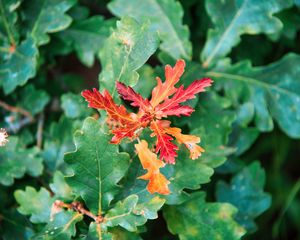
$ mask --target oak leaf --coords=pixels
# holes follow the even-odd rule
[[[182,103],[188,100],[195,98],[195,94],[205,91],[205,87],[207,87],[211,86],[212,80],[208,78],[204,78],[204,79],[194,81],[194,82],[185,89],[183,85],[182,85],[178,88],[176,92],[171,98],[167,98],[164,102],[156,107],[156,111],[160,111],[160,114],[162,114],[164,118],[168,115],[185,115],[189,116],[194,110],[191,107],[187,106],[183,106],[179,104]]]
[[[187,147],[190,152],[190,158],[194,160],[198,158],[204,151],[204,149],[198,145],[196,144],[200,142],[200,138],[194,135],[190,135],[182,134],[180,128],[172,127],[167,127],[166,129],[165,127],[165,132],[175,137],[178,143],[183,144]]]
[[[173,68],[169,65],[166,65],[165,70],[165,76],[166,80],[162,83],[161,79],[158,77],[156,78],[157,82],[157,86],[153,89],[152,93],[152,97],[150,102],[153,108],[154,107],[155,107],[170,96],[174,94],[177,90],[175,86],[175,85],[180,79],[184,71],[185,65],[185,61],[181,59],[179,60],[178,60]]]
[[[156,146],[156,153],[160,152],[160,156],[162,160],[164,159],[167,163],[174,164],[175,164],[175,158],[177,155],[178,146],[173,143],[172,142],[173,138],[165,132],[164,125],[165,123],[170,121],[161,121],[157,120],[152,122],[151,121],[150,128],[153,132],[154,133],[150,136],[155,136],[157,137]]]
[[[142,140],[137,144],[135,144],[135,148],[137,152],[139,158],[143,167],[147,172],[146,174],[139,177],[141,179],[145,180],[149,180],[149,182],[147,186],[148,191],[153,194],[153,193],[168,194],[170,193],[168,186],[169,182],[164,175],[160,173],[159,169],[165,166],[164,162],[158,159],[156,154],[151,151],[148,147],[148,143],[144,140]]]

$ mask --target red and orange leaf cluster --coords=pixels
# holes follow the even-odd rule
[[[138,108],[138,113],[129,113],[123,105],[117,105],[108,91],[104,90],[102,94],[96,89],[92,91],[86,90],[81,93],[92,108],[104,110],[109,114],[107,121],[110,125],[113,136],[111,143],[118,144],[122,139],[127,138],[131,140],[137,139],[139,135],[144,128],[149,127],[152,132],[151,136],[156,138],[155,154],[149,150],[147,142],[143,140],[135,145],[138,155],[143,166],[148,172],[140,178],[149,180],[148,191],[152,193],[157,192],[161,194],[169,194],[168,186],[169,182],[158,170],[164,166],[163,159],[166,163],[175,164],[175,159],[177,155],[178,146],[173,142],[174,137],[179,144],[184,144],[190,152],[190,158],[197,159],[205,150],[199,146],[200,138],[196,136],[182,134],[181,129],[170,126],[170,121],[161,119],[170,116],[182,116],[180,115],[190,116],[194,109],[189,106],[182,105],[185,101],[195,98],[195,94],[205,91],[205,88],[211,86],[212,80],[208,78],[196,80],[186,88],[182,85],[178,88],[175,87],[184,71],[185,65],[184,60],[178,60],[173,68],[168,65],[165,68],[165,82],[157,77],[157,85],[152,91],[151,100],[145,99],[132,88],[120,82],[116,82],[116,88],[119,94],[124,100],[129,101],[132,106]],[[158,159],[156,154],[160,154],[160,159]]]

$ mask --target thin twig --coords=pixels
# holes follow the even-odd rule
[[[42,148],[42,139],[43,135],[44,119],[44,113],[42,112],[39,116],[38,122],[37,133],[37,144],[36,144],[38,148]]]
[[[85,215],[90,217],[91,218],[97,223],[102,223],[104,219],[101,215],[97,216],[90,212],[91,211],[86,210],[82,204],[82,203],[75,201],[70,204],[64,202],[59,200],[56,200],[54,203],[56,207],[61,208],[71,209],[77,212]]]
[[[29,112],[26,110],[22,108],[18,107],[12,106],[0,100],[0,107],[1,107],[8,111],[22,114],[23,115],[30,119],[32,121],[34,121],[34,119],[30,112]]]

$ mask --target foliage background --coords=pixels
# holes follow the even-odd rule
[[[6,128],[10,134],[8,146],[0,148],[0,229],[2,239],[27,239],[39,233],[49,219],[52,201],[49,194],[71,201],[74,197],[62,174],[67,175],[69,170],[63,159],[65,152],[74,150],[73,134],[76,129],[81,129],[84,118],[98,114],[87,108],[79,93],[85,88],[99,87],[98,74],[101,88],[112,90],[117,77],[147,96],[155,83],[154,76],[163,74],[163,64],[173,64],[178,57],[187,60],[187,69],[183,79],[184,85],[205,76],[211,77],[215,82],[212,90],[190,104],[197,107],[191,118],[173,119],[177,125],[200,136],[207,153],[203,156],[204,166],[217,169],[211,179],[196,179],[197,173],[189,174],[189,168],[179,164],[178,170],[190,177],[190,182],[179,182],[179,189],[187,188],[199,204],[194,212],[195,216],[215,218],[200,211],[204,203],[202,193],[193,190],[200,184],[208,202],[229,202],[239,209],[234,219],[249,231],[242,239],[300,239],[300,180],[299,176],[300,134],[300,15],[300,3],[296,0],[273,0],[261,1],[249,0],[235,1],[159,0],[155,1],[115,0],[111,2],[91,0],[43,0],[0,0],[0,79],[1,93],[0,126]],[[179,234],[181,239],[194,239],[179,222],[185,222],[186,226],[200,226],[198,221],[189,221],[188,216],[192,211],[184,213],[186,203],[176,206],[166,205],[158,213],[158,219],[149,221],[139,231],[142,239],[177,239]],[[77,224],[76,240],[86,238],[88,220]],[[133,52],[124,51],[121,39],[129,36],[135,45]],[[114,231],[122,239],[139,239],[118,227]],[[26,114],[13,111],[4,104],[27,110]],[[197,167],[203,177],[207,172],[202,165]],[[170,197],[169,201],[179,201],[184,195]],[[66,233],[66,240],[73,234],[72,229]],[[133,150],[122,145],[129,153]]]

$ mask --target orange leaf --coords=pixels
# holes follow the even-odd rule
[[[165,132],[175,137],[178,142],[178,143],[183,144],[187,147],[190,152],[190,158],[194,160],[201,156],[201,153],[204,152],[204,149],[198,145],[196,144],[200,142],[200,138],[194,135],[190,135],[182,134],[180,128],[172,127],[167,127],[166,129],[165,127]]]
[[[128,113],[123,105],[118,106],[113,100],[111,96],[108,91],[104,90],[104,93],[102,94],[96,89],[94,87],[93,91],[86,90],[82,92],[82,95],[86,100],[89,104],[89,107],[106,110],[108,117],[107,122],[112,128],[112,132],[114,135],[110,143],[117,144],[121,141],[124,137],[132,138],[136,136],[136,131],[143,126],[143,122],[139,120],[136,114],[132,113]]]
[[[88,106],[92,108],[104,110],[108,113],[109,117],[123,125],[125,125],[129,123],[132,123],[136,121],[132,116],[132,114],[129,114],[126,110],[126,108],[122,105],[118,106],[113,100],[110,94],[107,90],[104,90],[103,94],[102,94],[95,88],[94,87],[93,91],[88,90],[82,91],[82,95],[86,100],[89,104]]]
[[[176,92],[175,84],[179,81],[184,71],[185,65],[185,61],[181,59],[179,60],[178,60],[173,69],[170,65],[166,65],[165,70],[165,82],[162,83],[161,79],[158,77],[156,78],[157,82],[157,86],[153,89],[152,93],[152,97],[150,102],[153,108],[154,108],[160,103]]]
[[[157,193],[166,195],[170,193],[168,186],[169,182],[164,175],[160,173],[159,169],[165,165],[162,161],[158,159],[156,154],[152,152],[151,151],[148,147],[148,143],[144,140],[143,140],[137,144],[135,144],[135,148],[137,152],[139,158],[143,167],[148,172],[144,175],[139,177],[140,179],[149,180],[149,182],[147,186],[147,190],[152,194],[157,192]]]

